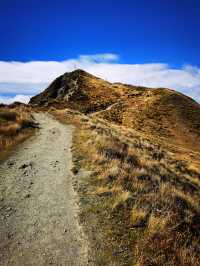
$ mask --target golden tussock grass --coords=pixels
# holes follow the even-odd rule
[[[153,142],[141,135],[129,130],[95,118],[88,118],[83,122],[80,114],[69,114],[67,110],[57,113],[57,118],[65,116],[66,121],[70,116],[71,122],[76,121],[76,128],[73,143],[73,150],[74,162],[78,169],[82,168],[90,171],[84,189],[81,193],[81,198],[86,198],[88,202],[85,206],[85,220],[89,219],[91,212],[97,221],[97,226],[103,235],[101,254],[108,265],[115,261],[117,265],[136,265],[140,266],[161,265],[173,265],[178,266],[199,265],[200,215],[200,193],[199,180],[200,172],[198,167],[193,167],[189,161],[180,160],[159,143]]]
[[[35,124],[32,116],[31,115],[29,110],[23,107],[19,107],[17,108],[1,108],[0,111],[0,153],[5,152],[11,147],[15,144],[20,142],[27,138],[31,134],[32,130],[29,130],[35,127]]]
[[[144,222],[147,215],[147,212],[145,210],[139,209],[138,209],[134,207],[131,211],[131,216],[130,221],[132,225],[136,226],[140,226],[142,222],[143,223]]]

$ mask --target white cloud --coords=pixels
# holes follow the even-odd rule
[[[12,97],[0,96],[0,101],[1,103],[10,104],[14,102],[19,102],[28,103],[30,99],[31,96],[23,95],[18,94],[18,95]]]
[[[93,63],[95,62],[96,63],[100,63],[104,62],[108,63],[109,62],[113,62],[119,60],[119,56],[115,54],[107,53],[103,54],[99,54],[91,55],[82,55],[78,58],[80,58],[80,61],[85,61]]]
[[[27,83],[29,82],[23,83],[17,82],[5,83],[1,83],[0,81],[0,95],[2,94],[6,95],[7,94],[23,94],[28,95],[32,94],[32,95],[36,94],[40,91],[44,89],[47,86],[49,82],[43,83]]]
[[[58,76],[66,72],[79,68],[83,69],[93,74],[112,82],[120,82],[150,87],[165,87],[172,88],[184,93],[200,102],[200,68],[188,65],[178,69],[171,68],[169,65],[161,63],[147,64],[123,64],[117,63],[118,55],[107,53],[109,54],[83,55],[79,56],[79,58],[62,61],[45,61],[17,62],[10,62],[0,61],[0,95],[10,94],[8,93],[25,95],[27,96],[36,94],[43,90],[54,79]],[[5,100],[1,96],[0,101]]]

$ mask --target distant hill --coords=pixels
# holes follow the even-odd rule
[[[88,113],[104,109],[113,103],[117,101],[119,94],[112,89],[112,84],[107,82],[92,75],[82,70],[77,70],[70,73],[66,73],[54,80],[46,90],[40,94],[30,99],[30,104],[42,106],[55,106],[59,108],[70,107],[78,110],[85,113]]]
[[[48,88],[38,95],[31,98],[30,105],[44,106],[48,107],[53,106],[60,109],[65,108],[71,108],[109,121],[115,123],[134,129],[150,137],[160,138],[189,149],[200,151],[200,105],[192,99],[182,94],[170,89],[162,88],[155,88],[155,89],[129,85],[118,83],[110,83],[104,80],[94,76],[82,70],[75,70],[75,71],[64,74],[53,81]]]

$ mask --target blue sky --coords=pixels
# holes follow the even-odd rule
[[[18,94],[17,99],[26,99],[42,90],[52,79],[66,71],[72,70],[75,66],[83,68],[97,75],[112,81],[119,81],[150,86],[165,86],[172,87],[193,97],[200,101],[200,55],[199,51],[200,43],[200,0],[194,0],[109,0],[105,1],[79,0],[74,1],[60,0],[55,1],[51,0],[0,0],[0,101],[9,101]]]

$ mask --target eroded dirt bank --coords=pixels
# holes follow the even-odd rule
[[[26,265],[88,265],[88,246],[86,238],[78,221],[78,212],[77,197],[72,186],[72,175],[70,170],[72,166],[70,148],[73,128],[70,126],[63,125],[56,121],[46,114],[36,114],[36,119],[40,124],[41,128],[36,136],[26,142],[16,149],[7,161],[3,162],[0,166],[0,265],[17,265],[21,266]]]

